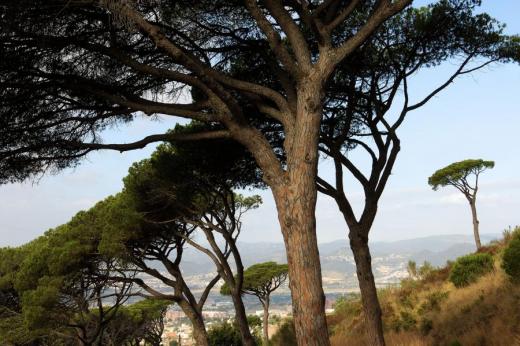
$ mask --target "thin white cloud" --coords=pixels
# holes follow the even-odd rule
[[[445,195],[440,197],[439,200],[440,204],[467,204],[467,200],[466,199],[462,193],[450,193],[452,194]]]

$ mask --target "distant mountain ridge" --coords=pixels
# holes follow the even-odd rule
[[[468,253],[475,251],[473,235],[454,234],[433,236],[387,242],[377,241],[370,243],[373,268],[376,279],[381,284],[397,282],[402,278],[407,276],[406,267],[408,260],[413,260],[420,264],[427,261],[436,266],[443,265],[447,260],[451,260]],[[338,280],[345,282],[348,287],[357,285],[355,277],[355,263],[347,239],[319,244],[322,269],[325,284]],[[246,267],[258,262],[273,261],[281,263],[286,262],[285,249],[283,243],[258,242],[257,243],[239,242],[239,247],[243,263]],[[204,254],[192,249],[186,249],[182,265],[183,270],[187,276],[205,274],[214,271],[214,266],[209,258]],[[481,234],[483,243],[499,238],[499,234]]]

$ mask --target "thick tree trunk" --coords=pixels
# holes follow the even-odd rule
[[[298,91],[298,101],[295,127],[289,133],[285,143],[287,154],[287,169],[284,186],[279,186],[273,191],[287,254],[289,281],[292,299],[293,316],[295,325],[296,338],[298,345],[326,346],[330,345],[325,312],[325,296],[323,291],[320,260],[316,234],[316,225],[315,212],[317,197],[317,190],[316,183],[318,159],[318,142],[322,108],[322,99],[320,83],[311,79],[301,85]]]
[[[265,302],[262,302],[263,308],[263,335],[264,345],[268,345],[269,343],[269,334],[268,330],[269,324],[268,325],[269,319],[269,308],[270,300],[269,296],[267,296]]]
[[[473,231],[476,244],[477,250],[481,250],[481,242],[479,232],[479,222],[477,216],[476,204],[476,200],[474,199],[470,201],[470,205],[472,213]]]
[[[324,346],[329,345],[328,332],[325,314],[325,298],[322,286],[321,268],[315,230],[314,208],[311,212],[302,205],[303,201],[295,200],[293,208],[294,213],[287,215],[283,212],[280,212],[284,225],[284,236],[287,253],[289,280],[289,287],[291,291],[293,314],[297,341],[298,345]]]
[[[240,333],[242,340],[244,346],[255,346],[256,344],[254,339],[249,329],[249,325],[247,321],[247,316],[243,302],[240,293],[236,294],[233,292],[231,296],[234,304],[235,312],[235,317]]]
[[[298,173],[293,172],[291,182],[283,192],[275,195],[276,202],[287,254],[289,281],[289,287],[291,291],[293,313],[297,343],[301,346],[306,345],[318,346],[329,345],[328,331],[325,313],[325,296],[323,291],[320,261],[316,234],[315,208],[317,191],[315,185],[315,176],[301,168]]]
[[[202,325],[197,325],[193,324],[193,337],[197,346],[209,346],[208,336],[205,328],[203,322]]]
[[[180,302],[179,305],[192,324],[193,330],[193,337],[197,346],[209,346],[208,337],[203,318],[201,313],[198,312],[187,303],[185,302]]]
[[[323,81],[315,76],[310,76],[305,81],[301,81],[298,88],[296,110],[295,114],[285,114],[294,119],[286,129],[286,136],[284,146],[287,157],[286,167],[282,168],[278,159],[273,153],[270,146],[255,146],[250,143],[257,141],[262,144],[255,131],[235,131],[230,129],[236,140],[243,143],[253,154],[264,175],[263,179],[271,189],[276,203],[279,221],[286,249],[288,263],[289,285],[291,292],[294,323],[298,345],[329,346],[329,342],[327,326],[324,308],[325,298],[322,286],[321,268],[316,235],[315,211],[317,195],[316,181],[318,158],[318,143],[322,111]]]
[[[371,257],[368,245],[368,237],[362,234],[368,234],[368,230],[360,230],[350,229],[349,235],[351,248],[353,253],[356,264],[356,268],[359,284],[366,326],[366,333],[369,345],[374,346],[385,346],[382,321],[382,313],[377,295],[377,291],[371,265]]]

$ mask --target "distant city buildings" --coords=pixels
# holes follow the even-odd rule
[[[323,285],[327,296],[325,306],[327,315],[333,313],[336,299],[359,291],[355,273],[348,273],[344,271],[326,270],[323,274]],[[165,326],[163,336],[163,345],[168,346],[174,341],[183,346],[195,345],[192,333],[192,327],[189,320],[177,305],[167,311],[165,318]],[[406,269],[406,263],[409,257],[393,254],[383,256],[374,256],[373,261],[374,266],[373,270],[378,285],[385,286],[397,283],[402,279],[408,276]],[[208,297],[203,314],[206,325],[209,330],[213,325],[224,322],[232,322],[235,314],[233,304],[230,297],[219,295],[219,289],[222,282],[219,282]],[[288,283],[284,283],[271,297],[270,317],[282,320],[292,315],[292,308]],[[195,294],[200,294],[210,280],[214,277],[214,273],[204,273],[206,274],[190,275],[186,276],[186,280]],[[263,316],[263,308],[256,297],[245,295],[244,302],[247,314]],[[164,285],[160,280],[149,277],[142,277],[148,285],[162,292],[169,292],[171,287]],[[351,255],[340,254],[326,258],[337,263],[345,263],[355,264]],[[278,328],[277,324],[269,324],[270,335],[274,335]]]

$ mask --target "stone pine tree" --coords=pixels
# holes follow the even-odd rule
[[[236,243],[242,228],[241,218],[247,211],[257,207],[261,201],[258,196],[243,197],[234,193],[232,187],[255,185],[258,180],[255,167],[241,147],[231,146],[229,140],[208,142],[201,141],[194,145],[161,145],[150,158],[133,164],[125,180],[123,191],[100,202],[90,209],[76,214],[71,221],[18,249],[0,248],[0,339],[17,344],[33,337],[53,337],[59,332],[84,344],[124,344],[122,337],[143,337],[157,339],[162,323],[138,323],[139,328],[121,311],[117,312],[121,304],[106,306],[101,300],[111,298],[123,302],[133,294],[179,306],[193,325],[193,336],[197,345],[209,345],[202,310],[211,290],[221,278],[230,285],[234,304],[238,336],[242,345],[254,345],[241,296],[243,267]],[[206,281],[203,288],[194,294],[182,269],[185,248],[192,246],[208,255],[215,264],[217,273]],[[168,290],[160,290],[148,283],[150,278],[160,281]],[[226,156],[219,158],[216,154],[222,151],[228,152]],[[175,131],[186,131],[187,127],[178,126]],[[136,288],[130,293],[125,287]],[[206,238],[200,245],[200,235]]]
[[[316,179],[318,160],[318,144],[324,97],[341,63],[362,45],[381,24],[410,4],[413,0],[380,0],[358,1],[331,0],[289,1],[274,0],[150,1],[88,0],[1,0],[0,5],[0,72],[0,180],[4,182],[22,180],[49,170],[58,170],[72,165],[93,150],[109,149],[120,151],[139,149],[153,142],[197,140],[203,138],[230,138],[250,151],[263,174],[263,179],[273,193],[286,246],[296,334],[299,344],[329,345],[316,231],[315,209],[317,196]],[[100,136],[102,130],[112,125],[130,121],[140,114],[175,116],[215,125],[211,131],[187,134],[158,133],[130,143],[102,143]],[[270,133],[278,129],[281,133],[282,147],[273,148]],[[248,66],[246,73],[239,75],[232,73],[239,66]],[[263,72],[267,78],[257,79],[256,72]]]
[[[335,174],[330,178],[320,172],[317,178],[318,190],[335,200],[348,228],[348,234],[355,261],[366,323],[367,336],[371,343],[384,344],[381,309],[378,303],[377,291],[371,266],[371,257],[368,245],[369,234],[377,214],[379,201],[390,178],[401,147],[399,129],[406,120],[408,114],[419,109],[459,79],[493,64],[520,61],[519,37],[503,35],[503,25],[485,13],[476,13],[477,2],[463,1],[439,1],[422,8],[408,8],[385,22],[365,43],[362,47],[351,54],[338,67],[338,71],[330,81],[325,95],[321,126],[319,152],[334,164]],[[417,72],[433,68],[446,62],[456,66],[450,74],[439,84],[432,85],[428,92],[421,96],[411,86]],[[352,196],[348,190],[352,184],[344,184],[345,179],[359,184],[365,197],[360,209],[352,207]],[[238,75],[252,75],[247,65],[236,63],[234,72]],[[267,67],[256,71],[256,81],[266,77]],[[352,150],[358,155],[349,155]]]
[[[264,342],[267,346],[269,338],[268,327],[269,318],[270,296],[272,292],[273,292],[286,282],[288,274],[288,268],[286,264],[280,264],[270,261],[268,262],[260,263],[250,266],[244,271],[243,278],[242,293],[252,295],[257,297],[262,305],[263,309],[263,336]],[[220,289],[221,294],[228,295],[231,293],[228,285],[224,284]]]
[[[16,276],[21,267],[23,260],[27,257],[30,252],[30,245],[15,247],[17,248],[9,247],[0,248],[0,340],[6,343],[17,344],[29,344],[38,338],[43,341],[47,340],[25,326],[22,310],[22,298],[20,292],[16,289],[15,284]]]
[[[164,314],[172,302],[169,300],[147,299],[128,305],[130,297],[142,296],[138,289],[133,290],[131,281],[136,278],[131,267],[122,268],[115,257],[103,255],[97,250],[99,244],[95,235],[84,228],[74,231],[72,222],[49,231],[45,235],[17,248],[0,248],[0,339],[3,345],[137,345],[144,340],[147,345],[160,345]],[[109,277],[117,274],[120,278],[116,280]]]
[[[118,310],[132,295],[132,283],[113,280],[109,274],[117,270],[117,261],[114,257],[102,255],[96,251],[95,242],[86,235],[72,236],[68,224],[46,232],[46,234],[13,251],[8,248],[1,251],[4,255],[8,253],[20,261],[15,265],[11,264],[11,270],[0,270],[0,290],[7,285],[16,296],[20,297],[18,310],[11,308],[7,316],[0,316],[0,339],[7,344],[29,344],[40,339],[59,344],[95,345],[100,344],[104,337],[107,326],[114,317]],[[126,271],[120,275],[128,279],[134,276],[134,271]],[[3,321],[9,323],[9,330],[2,330]],[[1,260],[10,259],[2,256]]]
[[[129,174],[124,179],[124,191],[99,203],[86,213],[93,215],[83,227],[85,231],[94,230],[102,249],[137,268],[141,276],[132,280],[149,297],[167,300],[177,304],[190,320],[197,345],[208,345],[208,338],[202,310],[212,288],[221,278],[231,286],[237,326],[244,345],[255,344],[249,329],[240,291],[243,267],[236,242],[242,230],[242,216],[262,203],[258,196],[245,197],[234,193],[233,187],[254,185],[257,180],[256,171],[250,160],[241,159],[245,152],[238,146],[238,152],[234,152],[229,140],[216,140],[209,143],[201,141],[195,145],[184,143],[175,145],[163,144],[152,154],[151,158],[135,163],[129,170]],[[215,276],[208,280],[199,294],[193,292],[182,270],[185,247],[192,247],[208,256],[216,267]],[[166,292],[161,292],[148,285],[144,279],[150,277],[159,280],[170,289]],[[173,132],[188,131],[194,126],[178,127]],[[218,153],[224,151],[227,155],[219,158]]]
[[[459,190],[466,197],[471,209],[474,236],[477,249],[482,247],[479,232],[479,223],[476,206],[479,178],[480,174],[488,169],[492,169],[495,165],[494,161],[487,161],[480,159],[470,159],[453,163],[443,168],[436,171],[428,180],[428,184],[436,191],[439,187],[452,186]]]
[[[324,1],[237,0],[197,1],[86,1],[82,0],[20,1],[1,0],[0,72],[0,181],[22,180],[48,170],[60,169],[74,164],[91,151],[105,149],[122,151],[138,149],[152,142],[197,140],[203,138],[230,138],[251,152],[273,194],[287,251],[297,339],[302,344],[327,345],[328,341],[315,223],[316,185],[319,141],[328,148],[326,156],[338,158],[334,165],[356,172],[358,167],[345,158],[345,149],[357,144],[346,140],[359,123],[369,129],[355,137],[373,161],[368,180],[356,173],[355,178],[365,185],[367,206],[359,217],[350,213],[341,185],[319,184],[320,191],[335,197],[348,225],[351,243],[355,250],[370,343],[383,345],[382,327],[368,249],[368,234],[377,211],[377,204],[393,166],[400,144],[396,132],[406,113],[423,105],[437,92],[415,105],[408,104],[402,116],[386,117],[395,95],[401,95],[407,78],[421,67],[437,65],[444,58],[490,57],[488,49],[465,49],[462,43],[476,47],[483,42],[495,48],[495,58],[504,59],[515,40],[502,35],[486,14],[479,16],[471,27],[489,31],[490,35],[483,37],[465,27],[472,22],[467,10],[480,2],[471,0],[439,0],[432,17],[425,9],[417,9],[418,26],[409,26],[404,22],[394,22],[381,33],[382,24],[409,4],[412,0]],[[128,143],[102,143],[100,131],[113,124],[132,120],[139,114],[177,116],[199,121],[209,125],[209,130],[195,133],[159,133]],[[328,146],[321,136],[325,124],[332,124],[333,145]],[[439,21],[439,16],[454,14],[462,21]],[[364,115],[360,121],[350,121],[349,116],[361,110]],[[440,28],[453,35],[439,35]],[[345,79],[353,72],[357,79]],[[365,44],[370,39],[379,45]],[[397,119],[393,125],[388,122],[389,118]],[[409,12],[403,19],[414,18]],[[430,59],[435,52],[439,58]]]
[[[127,304],[120,307],[115,317],[108,324],[101,345],[161,345],[164,329],[165,315],[171,302],[167,300],[153,299],[145,299],[131,304]]]
[[[320,136],[320,152],[333,162],[335,175],[318,175],[318,190],[335,200],[348,228],[348,234],[355,261],[369,340],[375,344],[383,344],[383,327],[375,282],[371,266],[371,256],[368,244],[369,235],[377,215],[379,202],[390,179],[401,148],[400,129],[409,114],[425,105],[459,79],[492,64],[520,61],[519,37],[502,34],[503,26],[487,14],[476,13],[476,2],[466,1],[440,1],[425,7],[407,9],[385,22],[375,34],[340,67],[340,73],[331,83],[331,93],[327,94]],[[430,70],[447,61],[454,69],[443,81],[430,87],[429,91],[422,95],[412,87],[415,75],[420,71]],[[361,188],[364,198],[361,204],[354,203],[350,189],[355,183]]]

